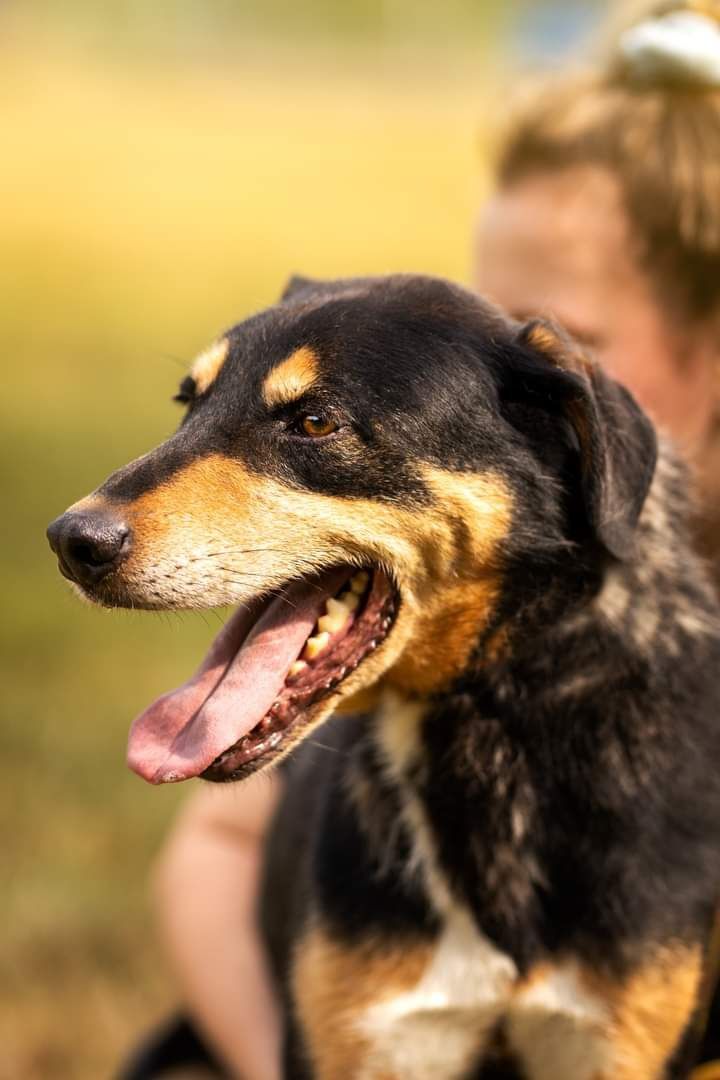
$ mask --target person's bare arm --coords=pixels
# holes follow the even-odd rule
[[[244,1080],[281,1080],[281,1021],[265,954],[257,927],[257,904],[261,872],[263,839],[280,795],[281,777],[262,775],[237,785],[218,788],[208,784],[198,789],[185,806],[156,864],[155,890],[161,933],[188,1009],[209,1045],[234,1077]]]

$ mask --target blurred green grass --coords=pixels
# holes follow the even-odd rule
[[[158,616],[102,612],[78,603],[59,577],[43,536],[47,522],[116,467],[159,441],[178,420],[170,399],[187,361],[222,328],[274,300],[290,271],[329,276],[408,269],[466,278],[471,217],[481,188],[476,131],[482,119],[480,63],[440,67],[333,55],[240,49],[232,67],[137,63],[55,47],[46,38],[17,35],[0,46],[0,334],[4,355],[0,396],[0,476],[7,499],[2,528],[0,655],[3,710],[0,797],[4,826],[2,911],[5,939],[0,958],[1,1078],[106,1077],[133,1037],[174,1000],[154,939],[146,892],[147,868],[184,790],[148,788],[124,769],[124,745],[129,720],[152,696],[183,679],[198,660],[216,624],[214,615]]]

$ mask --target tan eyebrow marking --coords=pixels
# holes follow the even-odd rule
[[[221,338],[213,343],[195,359],[190,370],[190,376],[194,380],[196,393],[199,395],[205,392],[215,380],[227,357],[229,349],[229,343],[227,339]]]
[[[263,397],[268,408],[291,402],[297,399],[313,385],[319,376],[319,364],[317,356],[309,346],[302,346],[270,371],[263,381]]]

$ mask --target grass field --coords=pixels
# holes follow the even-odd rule
[[[0,467],[7,504],[2,526],[2,743],[0,797],[3,823],[2,953],[0,972],[0,1078],[21,1080],[107,1077],[122,1051],[174,998],[155,943],[146,891],[147,870],[183,789],[150,789],[124,769],[124,745],[129,719],[155,694],[187,676],[217,624],[214,615],[171,617],[103,613],[77,603],[58,575],[44,539],[45,523],[116,467],[161,439],[178,419],[170,400],[186,362],[222,328],[274,299],[291,270],[327,276],[410,268],[466,278],[471,218],[481,182],[476,134],[482,122],[480,68],[383,63],[324,56],[299,58],[264,47],[249,48],[223,69],[143,64],[84,54],[21,36],[0,46],[0,334],[4,355],[0,401]]]

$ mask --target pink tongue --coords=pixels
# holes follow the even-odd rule
[[[152,783],[175,782],[199,775],[220,755],[246,734],[265,716],[281,690],[289,667],[298,656],[329,596],[337,592],[347,575],[347,571],[335,571],[314,582],[297,582],[270,603],[246,637],[253,615],[240,609],[222,629],[197,673],[179,688],[160,697],[133,722],[129,736],[127,760],[130,768]]]

